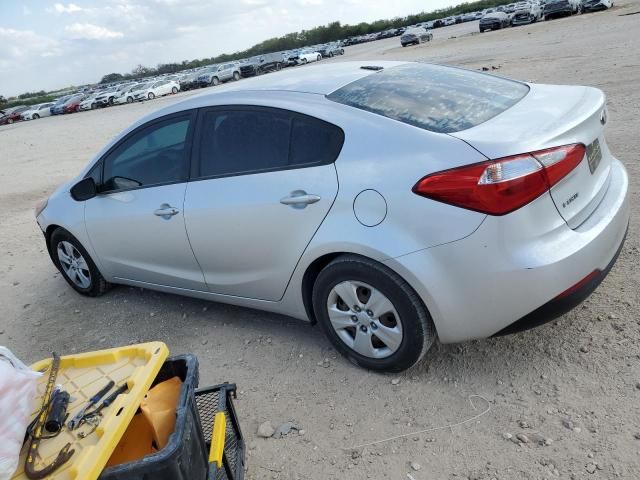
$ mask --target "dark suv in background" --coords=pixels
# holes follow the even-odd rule
[[[278,71],[285,65],[285,60],[282,53],[272,53],[270,54],[259,55],[250,58],[249,61],[240,65],[240,72],[242,77],[249,77],[271,72]]]

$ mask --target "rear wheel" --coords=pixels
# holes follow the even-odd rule
[[[354,255],[345,255],[335,259],[320,272],[313,287],[312,299],[314,312],[323,331],[338,350],[355,364],[371,370],[395,372],[402,371],[414,365],[423,357],[435,340],[435,329],[429,314],[415,291],[397,274],[383,265],[366,258]]]
[[[55,265],[72,288],[83,295],[95,297],[103,294],[110,288],[110,284],[102,277],[95,264],[85,249],[75,237],[62,228],[59,228],[51,235],[50,246]]]
[[[129,103],[133,103],[133,99],[130,95],[128,98],[127,96],[126,102]],[[93,106],[92,107],[93,109]]]
[[[317,61],[320,61],[322,58],[322,56],[320,55],[317,56]]]
[[[8,119],[7,120],[7,124],[11,124],[15,121],[14,120],[10,118]]]
[[[172,89],[172,93],[175,94],[179,93],[178,92],[178,88],[174,86]]]

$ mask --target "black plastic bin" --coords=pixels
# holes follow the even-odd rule
[[[195,391],[195,395],[197,408],[203,430],[207,451],[210,447],[213,424],[216,413],[223,412],[226,420],[225,437],[222,468],[216,469],[212,476],[216,477],[208,480],[244,480],[245,454],[245,445],[233,401],[236,395],[236,384],[225,383],[211,387],[205,387]]]
[[[139,460],[105,469],[99,478],[103,480],[206,480],[208,473],[208,450],[200,423],[200,419],[195,400],[195,390],[199,383],[198,361],[195,355],[182,355],[169,358],[163,365],[152,386],[175,376],[180,377],[183,382],[181,389],[176,415],[175,429],[169,438],[168,444],[161,450],[156,453],[148,455]]]

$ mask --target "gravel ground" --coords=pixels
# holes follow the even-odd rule
[[[640,478],[640,272],[640,225],[634,215],[627,242],[614,269],[597,291],[582,305],[554,323],[519,335],[455,345],[437,345],[417,368],[397,377],[371,373],[354,367],[336,354],[318,329],[282,316],[130,288],[117,288],[100,299],[86,299],[72,292],[51,264],[31,210],[35,203],[72,175],[115,134],[144,113],[191,94],[187,93],[157,101],[0,127],[0,253],[0,303],[4,311],[0,323],[0,341],[28,362],[48,356],[50,352],[71,353],[157,339],[165,341],[173,353],[193,352],[199,357],[202,386],[227,380],[239,383],[238,409],[248,445],[248,478],[299,479],[525,479]],[[411,59],[451,64],[476,69],[496,67],[498,74],[534,82],[594,85],[608,94],[610,118],[606,133],[611,150],[626,164],[631,177],[630,198],[634,211],[640,202],[639,133],[640,15],[620,16],[640,10],[638,1],[620,1],[613,10],[476,35],[476,22],[437,30],[433,43],[401,49],[397,38],[347,48],[345,56],[332,61],[355,59]],[[304,430],[279,439],[257,437],[258,426],[268,420],[275,426],[292,419]],[[403,438],[352,451],[353,446],[407,433]],[[419,433],[414,432],[463,422],[489,409],[487,413],[460,425]]]

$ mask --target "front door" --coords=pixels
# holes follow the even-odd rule
[[[132,280],[151,284],[206,291],[203,275],[190,247],[184,224],[183,202],[187,183],[191,128],[195,114],[186,113],[169,116],[138,129],[126,137],[101,160],[102,172],[98,195],[85,203],[85,221],[91,243],[98,255],[101,266],[107,273],[118,279]]]
[[[185,199],[185,219],[190,241],[211,292],[242,297],[274,301],[281,299],[298,261],[331,207],[338,190],[337,174],[333,164],[342,147],[343,133],[339,128],[316,119],[283,110],[253,107],[232,109],[228,107],[201,111],[196,137],[192,181],[188,184]]]

